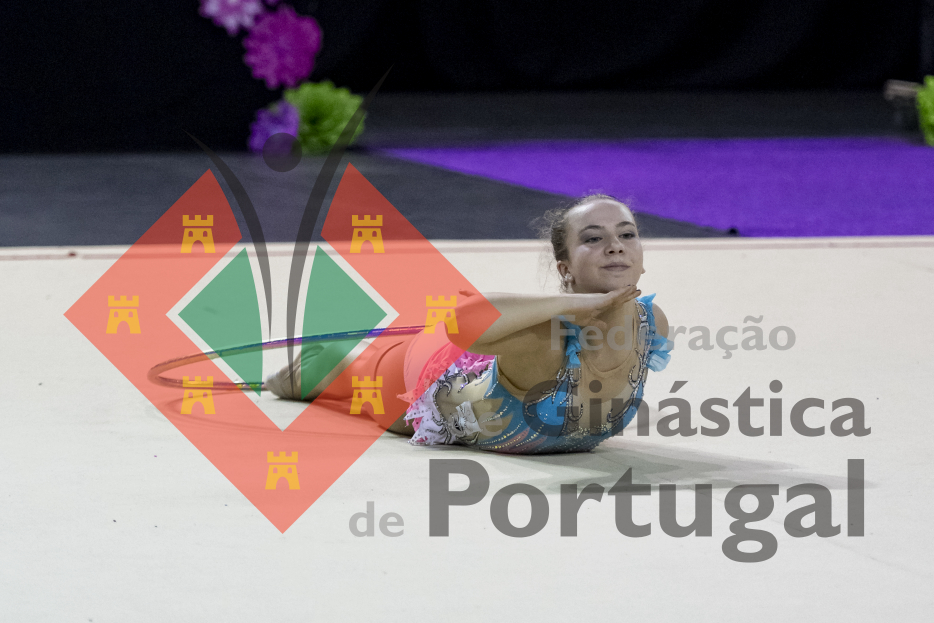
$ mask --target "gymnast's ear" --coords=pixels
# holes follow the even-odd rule
[[[563,260],[557,261],[556,267],[560,276],[562,280],[567,278],[569,274],[569,265]]]

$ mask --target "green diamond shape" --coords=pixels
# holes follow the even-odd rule
[[[306,336],[373,329],[386,315],[383,309],[373,301],[353,279],[342,270],[319,246],[315,253],[307,291],[302,334]],[[301,351],[302,364],[301,371],[301,394],[306,397],[363,338],[327,342],[303,343]]]
[[[179,316],[214,351],[262,341],[261,319],[253,272],[244,249],[180,312]],[[373,329],[387,314],[374,302],[352,278],[344,272],[319,246],[314,256],[307,292],[302,334],[307,336]],[[362,339],[304,343],[301,348],[302,373],[301,392],[305,397],[327,376]],[[223,360],[246,382],[257,383],[262,379],[262,351],[258,350],[223,356]],[[253,390],[260,394],[259,385]]]
[[[255,343],[262,341],[261,319],[253,273],[245,250],[243,250],[178,314],[198,336],[205,341],[212,350],[216,350]],[[258,350],[221,357],[246,382],[256,383],[262,380],[262,350]],[[254,390],[258,395],[261,391],[258,385]]]

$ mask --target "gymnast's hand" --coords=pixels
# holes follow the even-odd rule
[[[608,293],[580,294],[567,294],[570,298],[568,313],[574,316],[573,324],[581,327],[592,326],[604,332],[610,328],[605,320],[606,315],[624,304],[640,295],[641,291],[634,285],[628,285]]]

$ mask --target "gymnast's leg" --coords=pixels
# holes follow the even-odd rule
[[[398,418],[387,430],[395,433],[411,435],[414,429],[404,422],[404,415],[409,403],[398,398],[397,394],[405,393],[406,389],[403,375],[406,354],[410,343],[415,336],[409,335],[392,339],[384,338],[374,340],[372,345],[368,342],[360,344],[332,370],[328,372],[317,386],[302,399],[301,394],[302,367],[307,375],[316,366],[330,366],[333,361],[332,353],[337,343],[317,344],[305,349],[304,356],[301,352],[291,363],[266,379],[265,387],[282,399],[314,401],[327,388],[327,398],[351,400],[354,390],[351,383],[351,376],[376,378],[382,377],[382,396],[384,411],[388,414],[399,414]],[[340,376],[349,366],[351,374]]]

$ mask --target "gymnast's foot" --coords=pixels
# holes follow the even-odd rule
[[[291,363],[266,379],[264,387],[280,398],[292,400],[301,400],[301,383],[302,353],[300,352]],[[321,344],[316,344],[307,349],[306,356],[318,355],[324,348]]]
[[[348,354],[343,351],[339,342],[328,345],[314,344],[302,350],[292,363],[266,379],[264,388],[283,399],[312,401],[322,393],[365,349],[369,344],[370,340],[365,340],[360,343]],[[310,375],[310,378],[321,378],[320,382],[309,392],[302,397],[302,374]]]

